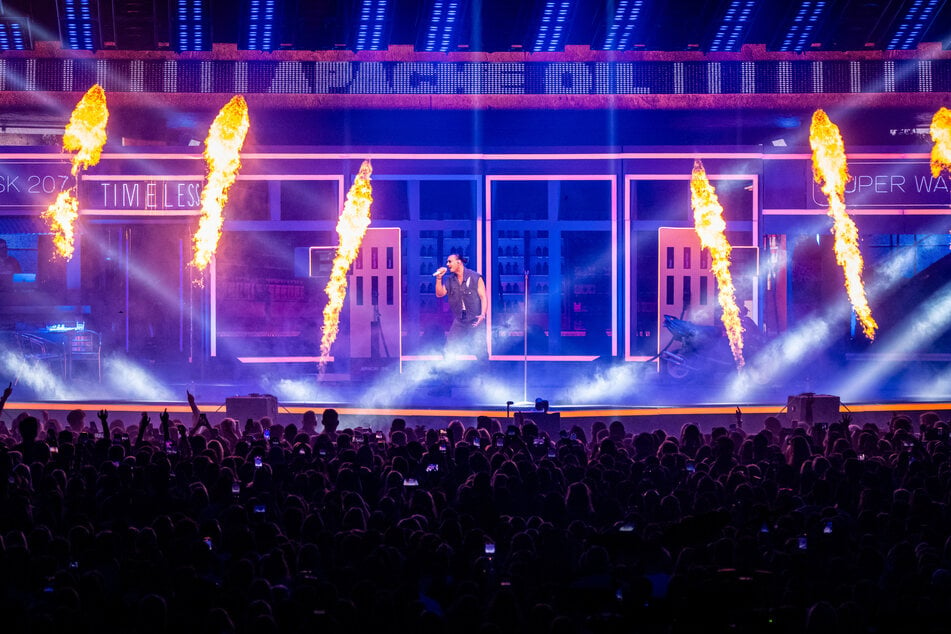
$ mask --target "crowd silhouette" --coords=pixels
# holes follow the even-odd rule
[[[687,423],[677,435],[628,429],[619,420],[572,427],[550,436],[533,423],[479,417],[474,426],[448,419],[443,428],[417,428],[396,417],[385,431],[352,427],[332,409],[308,413],[286,427],[267,419],[210,423],[189,393],[191,421],[173,420],[168,413],[145,413],[129,421],[109,412],[71,411],[62,423],[39,412],[1,415],[12,388],[7,386],[0,403],[0,611],[6,632],[383,632],[503,634],[758,632],[944,632],[951,616],[950,426],[934,413],[893,417],[887,428],[841,420],[783,426],[777,417],[747,421],[706,431]]]

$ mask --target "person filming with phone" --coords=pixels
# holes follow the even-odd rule
[[[447,337],[449,352],[452,356],[467,355],[474,355],[477,360],[484,360],[487,355],[485,324],[487,305],[485,285],[482,275],[466,267],[461,255],[451,254],[447,257],[446,266],[440,268],[433,274],[436,278],[435,293],[437,298],[448,297],[449,306],[453,314],[453,321]]]

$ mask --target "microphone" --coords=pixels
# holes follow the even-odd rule
[[[431,275],[434,277],[436,277],[440,275],[443,275],[449,270],[445,267],[441,267]]]

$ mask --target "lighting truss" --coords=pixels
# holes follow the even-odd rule
[[[373,51],[384,50],[388,47],[389,43],[388,39],[391,25],[392,3],[388,0],[359,0],[358,7],[353,48],[356,51],[369,50]]]
[[[277,0],[246,0],[244,7],[244,14],[243,31],[239,48],[249,50],[272,51],[280,47],[280,11],[282,3]]]
[[[424,15],[427,19],[425,31],[418,49],[427,52],[447,52],[454,49],[458,42],[464,16],[470,2],[469,0],[428,0]]]
[[[170,11],[171,28],[170,30],[171,48],[177,52],[194,51],[208,51],[212,49],[211,30],[210,0],[172,0]]]
[[[646,0],[618,0],[615,6],[614,11],[607,24],[603,42],[599,48],[603,50],[619,51],[633,49],[635,42],[635,37],[643,31],[644,15],[646,11]]]
[[[57,6],[60,29],[60,36],[63,47],[69,50],[81,50],[94,51],[101,47],[98,18],[95,12],[94,0],[57,0]]]
[[[573,13],[578,4],[577,0],[545,0],[541,10],[539,18],[536,23],[537,29],[530,48],[530,52],[548,52],[563,51]]]
[[[728,4],[707,49],[708,52],[738,52],[744,43],[751,26],[759,0],[731,0]]]
[[[15,50],[31,50],[33,47],[29,18],[0,17],[0,51]]]
[[[917,48],[928,29],[934,21],[938,13],[945,3],[945,0],[914,0],[907,4],[904,14],[898,21],[894,33],[888,41],[885,47],[886,50],[913,50]]]
[[[800,53],[810,48],[815,41],[820,27],[823,22],[828,16],[828,12],[832,4],[831,0],[805,0],[800,2],[799,6],[792,15],[790,21],[786,24],[783,36],[772,50]]]

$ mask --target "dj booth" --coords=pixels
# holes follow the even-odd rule
[[[101,338],[98,332],[86,329],[84,319],[90,312],[90,306],[52,304],[44,300],[41,294],[29,292],[0,292],[0,349],[16,354],[29,363],[40,363],[50,371],[67,379],[75,378],[83,369],[100,381],[102,376],[101,355]]]

